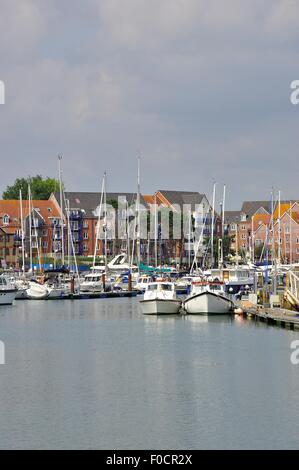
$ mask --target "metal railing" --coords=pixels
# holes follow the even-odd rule
[[[294,299],[299,305],[299,278],[298,273],[292,272],[294,271],[289,271],[289,280],[288,291]]]

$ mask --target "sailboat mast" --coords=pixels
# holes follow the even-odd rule
[[[98,220],[96,228],[96,237],[94,250],[93,265],[93,269],[94,271],[96,260],[96,255],[98,247],[98,243],[100,232],[100,227],[101,215],[103,203],[104,187],[105,183],[104,181],[104,177],[103,177],[101,190],[100,207],[99,206]]]
[[[31,189],[29,184],[28,186],[28,193],[29,211],[29,240],[30,264],[30,270],[32,273],[33,269],[33,265],[32,248],[32,222],[31,203]]]
[[[106,184],[106,180],[107,176],[105,171],[104,176],[104,226],[105,230],[104,235],[104,247],[105,265],[105,272],[107,276],[107,199]]]
[[[278,211],[278,262],[280,266],[281,258],[281,191],[279,191]]]
[[[157,218],[157,197],[155,194],[154,215],[154,228],[155,232],[154,241],[155,262],[155,267],[156,269],[158,265],[158,261],[157,244],[157,240],[158,232],[157,234],[158,229]]]
[[[65,262],[65,258],[64,239],[64,229],[63,210],[63,200],[62,181],[62,171],[61,166],[62,156],[58,155],[59,176],[60,199],[60,209],[61,229],[61,250],[62,260],[62,264],[63,266]]]
[[[214,220],[215,208],[216,189],[216,183],[214,183],[213,190],[212,212],[211,234],[211,266],[213,269],[214,265],[214,226],[215,218]]]
[[[20,208],[21,224],[21,228],[22,246],[22,268],[23,276],[25,273],[25,256],[24,237],[24,229],[23,210],[23,205],[22,194],[22,190],[20,190],[20,197],[19,195],[20,203]]]
[[[291,266],[293,262],[293,256],[292,251],[293,247],[292,238],[292,204],[290,201],[290,226],[289,230],[290,234],[289,236],[290,236],[290,256],[289,261]]]
[[[138,160],[137,181],[137,252],[138,270],[140,265],[141,259],[141,249],[140,240],[141,236],[140,229],[141,231],[140,222],[141,219],[140,214],[140,162],[141,160],[139,155]]]

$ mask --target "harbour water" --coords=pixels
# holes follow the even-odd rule
[[[12,307],[0,307],[0,338],[5,344],[7,364],[0,367],[0,449],[9,449],[253,449],[299,448],[299,367],[290,364],[291,342],[299,337],[299,333],[268,326],[239,318],[191,316],[165,317],[142,317],[137,299],[96,299],[79,301],[19,301]]]

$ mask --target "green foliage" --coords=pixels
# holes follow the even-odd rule
[[[110,205],[113,209],[117,210],[118,208],[118,201],[113,199],[107,201],[107,205]]]
[[[39,175],[32,177],[30,176],[26,178],[17,178],[13,185],[7,187],[2,196],[6,200],[18,200],[20,189],[22,192],[22,197],[24,200],[28,199],[28,184],[31,187],[32,199],[41,200],[46,200],[50,198],[51,193],[59,190],[59,183],[56,179],[47,177],[46,179]]]

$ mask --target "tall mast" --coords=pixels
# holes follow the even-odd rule
[[[25,273],[25,256],[24,237],[24,230],[23,211],[23,204],[22,195],[22,191],[20,188],[20,197],[19,195],[20,203],[20,208],[21,224],[21,228],[22,246],[22,268],[23,276]]]
[[[222,232],[221,239],[222,237],[221,246],[221,268],[223,268],[224,254],[224,236],[225,216],[225,212],[226,194],[226,185],[224,185],[223,190],[222,210]]]
[[[293,246],[292,239],[292,204],[290,200],[290,230],[290,260],[290,266],[293,262],[293,257],[292,250]]]
[[[278,262],[280,266],[281,258],[281,191],[279,191],[279,195],[278,210]]]
[[[252,252],[252,262],[254,265],[255,259],[255,244],[254,227],[254,214],[252,215],[251,224],[251,236]]]
[[[212,212],[212,216],[211,233],[211,266],[213,269],[214,265],[214,224],[215,220],[214,218],[215,210],[215,206],[216,188],[216,183],[214,183],[213,190]]]
[[[107,176],[105,171],[104,176],[104,230],[105,228],[104,235],[104,247],[105,265],[105,272],[107,276],[107,202],[106,183],[106,178]]]
[[[140,265],[141,259],[141,248],[140,241],[141,235],[140,230],[141,232],[140,222],[141,218],[140,217],[140,162],[141,160],[139,155],[138,160],[137,181],[137,252],[138,270]]]
[[[29,184],[28,186],[28,193],[29,211],[29,243],[30,261],[30,270],[32,273],[33,269],[33,265],[32,248],[32,222],[31,203],[31,189]]]
[[[158,228],[157,213],[157,195],[155,194],[154,215],[154,228],[155,232],[154,241],[155,247],[154,245],[155,259],[155,266],[157,269],[158,264],[158,260],[157,245]]]
[[[271,198],[271,203],[272,221],[272,266],[274,265],[275,261],[275,242],[274,225],[274,192],[272,189]]]
[[[102,213],[103,199],[105,183],[105,176],[104,176],[102,181],[101,194],[100,204],[98,216],[98,220],[96,228],[97,228],[96,233],[96,238],[94,250],[93,265],[93,271],[95,267],[97,249],[98,247],[98,243],[100,231],[101,211]]]
[[[190,272],[191,264],[191,210],[189,210],[189,218],[188,225],[189,223],[188,230],[188,236],[189,234],[188,240],[189,244],[188,242],[188,267]]]
[[[64,238],[64,229],[63,210],[63,199],[62,180],[62,171],[61,166],[62,156],[58,155],[59,176],[60,199],[60,209],[61,229],[61,249],[62,261],[62,265],[64,265],[65,261],[65,257]]]
[[[239,237],[238,228],[238,221],[236,224],[236,263],[238,267],[239,265],[239,257],[238,250],[239,252],[238,241],[238,235]]]

